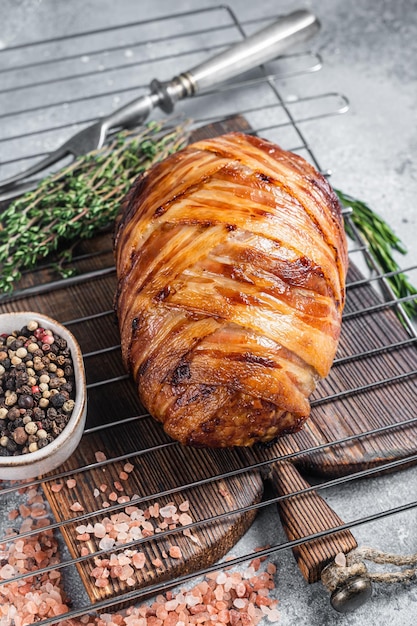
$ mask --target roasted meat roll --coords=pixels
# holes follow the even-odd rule
[[[328,374],[336,352],[344,303],[347,247],[338,199],[326,180],[304,159],[265,140],[238,132],[196,142],[151,168],[136,181],[123,206],[115,234],[115,252],[118,282],[115,304],[119,324],[123,359],[137,386],[141,402],[171,437],[186,445],[210,447],[247,446],[298,430],[310,414],[309,397],[319,380]]]

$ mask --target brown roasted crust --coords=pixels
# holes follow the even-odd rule
[[[308,399],[318,380],[328,374],[337,348],[344,302],[347,249],[339,203],[328,182],[305,160],[262,139],[234,132],[214,139],[203,140],[167,158],[139,178],[128,197],[114,237],[118,284],[115,302],[120,327],[123,361],[137,383],[140,398],[151,414],[162,422],[167,433],[184,444],[199,446],[239,446],[272,439],[278,435],[299,429],[311,411]]]

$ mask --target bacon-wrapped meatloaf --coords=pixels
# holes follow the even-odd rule
[[[123,358],[136,383],[142,403],[172,437],[187,445],[216,447],[253,445],[299,429],[310,413],[309,397],[320,378],[327,376],[336,352],[341,325],[347,257],[346,242],[338,200],[327,181],[305,160],[263,139],[233,132],[217,138],[200,141],[167,158],[138,179],[126,201],[115,237],[118,289],[115,302],[119,322]]]

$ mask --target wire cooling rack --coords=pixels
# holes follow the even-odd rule
[[[2,85],[0,96],[0,175],[4,178],[30,165],[82,127],[144,92],[153,78],[167,79],[241,39],[271,21],[266,19],[241,22],[226,5],[93,30],[13,46],[0,51],[0,74]],[[263,67],[252,71],[215,91],[200,95],[180,105],[184,115],[193,119],[196,127],[239,113],[245,117],[253,131],[305,157],[322,171],[303,130],[303,123],[343,114],[350,108],[346,96],[334,92],[286,97],[281,96],[280,84],[288,78],[314,73],[322,68],[320,54],[303,49],[283,56]],[[402,321],[396,337],[381,332],[375,344],[371,341],[358,351],[339,355],[334,367],[399,350],[414,350],[417,338],[414,328],[370,254],[364,241],[346,211],[345,217],[353,234],[349,255],[366,275],[350,275],[347,300],[352,302],[345,315],[345,324],[351,319],[360,319],[366,328],[368,316],[385,312]],[[92,331],[92,324],[111,316],[111,309],[94,308],[94,298],[88,311],[79,306],[79,316],[62,320],[84,337],[84,356],[87,368],[89,395],[99,390],[109,390],[107,398],[118,393],[118,385],[130,382],[121,370],[116,330],[110,330],[107,346]],[[99,259],[97,268],[68,279],[47,281],[33,287],[25,288],[3,302],[2,310],[17,310],[22,301],[42,305],[42,295],[59,292],[54,304],[59,315],[61,298],[72,297],[77,286],[88,283],[95,294],[97,280],[113,279],[114,267],[108,262],[110,250],[99,247],[79,254],[74,260],[81,268],[85,260]],[[312,407],[370,394],[382,387],[416,380],[416,359],[404,358],[398,370],[380,373],[369,380],[350,380],[342,389],[326,389],[313,398]],[[313,459],[330,445],[325,441],[322,445],[305,446],[294,452],[244,455],[227,471],[203,479],[209,484],[270,467],[275,461]],[[79,616],[90,610],[105,611],[121,602],[135,603],[174,584],[187,582],[194,577],[218,569],[216,564],[168,581],[150,584],[141,589],[123,590],[111,597],[74,605],[67,618]],[[28,486],[49,483],[76,475],[86,481],[93,472],[123,461],[136,460],[139,464],[145,455],[156,455],[162,450],[177,449],[177,444],[161,436],[153,445],[71,470],[58,471],[53,477],[31,481]],[[261,555],[274,555],[317,538],[393,515],[417,506],[413,501],[353,520],[347,524],[265,548]],[[116,420],[104,422],[89,413],[84,439],[116,432],[128,438],[132,425],[149,417],[132,413],[125,405]],[[417,423],[416,411],[402,415],[383,425],[370,424],[369,428],[354,435],[335,436],[332,442],[334,449],[371,437],[385,436],[401,427],[408,428]],[[323,493],[328,489],[386,470],[399,469],[417,461],[417,455],[412,447],[404,457],[324,481],[314,488]],[[251,513],[277,504],[290,496],[269,496],[261,501],[221,515],[193,522],[193,530],[235,513]],[[174,488],[166,487],[148,494],[149,498],[168,497],[189,490],[194,484],[185,481]],[[88,559],[73,553],[53,568],[70,571]],[[105,359],[114,354],[108,377],[95,374],[96,359]],[[17,493],[20,485],[4,483],[0,496],[4,502]],[[75,520],[58,520],[48,528],[64,532]],[[250,548],[231,562],[235,565],[243,564],[255,555]],[[354,295],[374,285],[376,295],[364,300]],[[298,495],[311,492],[311,486],[296,490]],[[76,519],[79,524],[88,518],[81,513]],[[38,623],[49,624],[59,620],[48,619]],[[99,512],[91,510],[90,517]]]

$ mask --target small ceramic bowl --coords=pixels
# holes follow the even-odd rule
[[[69,458],[79,444],[84,430],[87,406],[86,399],[86,384],[84,367],[82,355],[79,345],[72,334],[65,326],[45,315],[34,312],[14,312],[10,313],[0,314],[0,333],[9,333],[20,329],[32,320],[38,322],[39,326],[49,329],[67,341],[73,361],[75,380],[75,405],[67,425],[54,440],[44,447],[36,451],[14,456],[0,456],[0,480],[10,480],[34,478],[49,472],[56,468]]]

